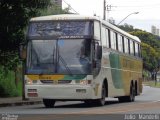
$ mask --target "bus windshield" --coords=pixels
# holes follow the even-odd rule
[[[30,74],[54,74],[52,73],[59,74],[71,74],[69,75],[76,74],[91,74],[91,40],[89,39],[58,39],[56,40],[33,40],[29,41],[28,46],[28,50],[27,69],[27,73]]]

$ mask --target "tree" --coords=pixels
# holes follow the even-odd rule
[[[41,10],[38,15],[41,16],[50,15],[63,14],[72,14],[69,12],[70,8],[68,7],[64,9],[63,9],[59,6],[53,3],[52,2],[49,6],[44,9]]]
[[[158,66],[159,53],[152,47],[149,45],[145,43],[142,43],[141,45],[142,49],[142,53],[143,61],[144,65],[143,63],[143,67],[151,72],[155,70]]]
[[[125,31],[130,32],[134,31],[134,30],[133,26],[126,23],[123,25],[118,25],[120,26],[117,26]]]
[[[1,24],[0,31],[0,64],[2,64],[6,66],[8,66],[8,62],[11,63],[11,62],[10,61],[17,56],[18,52],[19,44],[20,42],[24,41],[24,32],[30,18],[31,17],[36,16],[38,12],[42,9],[46,7],[50,4],[50,0],[9,0],[1,0],[0,3],[0,26]],[[12,62],[12,63],[16,63],[14,62],[16,61]]]

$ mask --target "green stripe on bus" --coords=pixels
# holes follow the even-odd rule
[[[84,79],[87,75],[65,75],[63,80],[80,80]]]
[[[109,55],[110,61],[111,71],[113,83],[115,87],[115,88],[119,89],[123,88],[122,77],[122,71],[119,69],[121,69],[120,60],[120,56],[118,54],[112,53]]]

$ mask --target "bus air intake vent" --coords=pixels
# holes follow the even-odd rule
[[[67,84],[71,83],[72,80],[58,80],[58,84]]]
[[[47,84],[53,84],[54,83],[53,80],[40,80],[42,83]]]
[[[67,84],[71,83],[72,80],[57,80],[59,81],[51,80],[39,80],[44,84]]]

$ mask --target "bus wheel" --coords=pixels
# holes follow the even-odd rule
[[[46,108],[53,108],[55,104],[55,100],[51,99],[43,99],[43,103]]]
[[[127,96],[127,100],[130,102],[134,102],[135,100],[135,87],[132,85],[130,89],[130,94],[131,95]]]
[[[106,88],[104,83],[103,83],[101,95],[101,98],[96,100],[95,101],[95,105],[100,106],[101,106],[105,105],[105,101],[106,93]]]
[[[135,101],[135,87],[132,85],[131,84],[130,91],[130,95],[128,96],[123,96],[118,98],[119,100],[119,102],[131,102]]]

